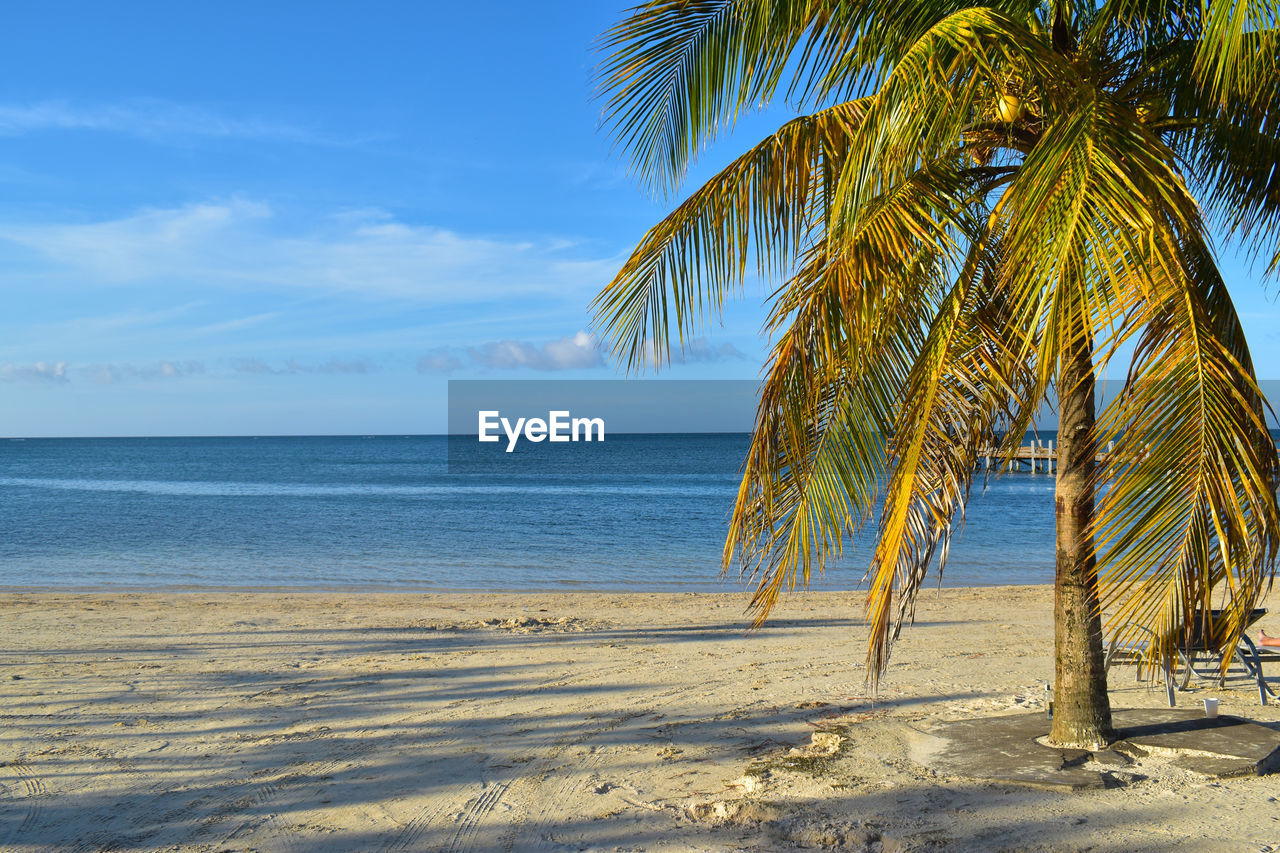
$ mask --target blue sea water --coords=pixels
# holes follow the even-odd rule
[[[443,436],[76,439],[0,440],[0,587],[292,587],[488,590],[548,590],[737,591],[747,586],[737,575],[720,576],[720,553],[748,436],[720,434],[609,436],[610,465],[575,465],[550,473],[519,468],[484,474],[451,473]],[[992,479],[984,493],[979,476],[963,528],[954,543],[945,579],[947,586],[1051,582],[1053,573],[1053,478],[1023,473]],[[813,579],[815,589],[857,589],[870,556],[870,531],[847,550],[844,563]]]

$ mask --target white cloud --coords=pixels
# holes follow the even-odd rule
[[[77,366],[64,361],[51,362],[41,361],[30,364],[0,364],[0,380],[12,382],[35,382],[68,383],[74,377],[97,383],[108,384],[130,380],[163,380],[202,374],[206,371],[203,362],[192,360],[178,361],[162,361],[141,364],[127,363],[99,363]]]
[[[581,257],[581,249],[562,240],[504,240],[468,235],[436,227],[398,222],[374,210],[334,216],[306,229],[287,229],[269,205],[250,200],[234,199],[161,209],[146,209],[120,219],[84,224],[0,224],[0,239],[25,247],[45,258],[44,276],[87,285],[162,284],[171,288],[215,288],[228,290],[297,289],[439,303],[485,303],[517,297],[584,297],[606,283],[617,267],[618,259]]]
[[[713,345],[705,338],[699,337],[685,341],[682,347],[678,342],[673,343],[669,358],[662,356],[654,345],[649,346],[645,359],[646,364],[650,367],[659,367],[670,364],[712,363],[733,360],[745,360],[747,356],[731,343]]]
[[[449,348],[438,348],[419,359],[418,370],[422,373],[448,373],[467,365],[481,368],[502,370],[525,369],[552,371],[594,368],[604,366],[604,357],[597,342],[585,330],[574,334],[539,344],[517,340],[505,340],[489,342],[460,351]]]
[[[143,363],[117,362],[77,365],[64,361],[50,362],[42,361],[31,364],[0,363],[0,381],[65,383],[82,380],[100,384],[112,384],[131,381],[168,380],[203,375],[209,372],[204,361],[196,360],[163,360]],[[363,359],[345,360],[333,358],[326,361],[308,362],[290,359],[275,364],[257,359],[240,359],[230,365],[234,373],[268,375],[331,374],[369,374],[379,371],[379,365]]]
[[[114,363],[94,364],[73,369],[77,375],[97,383],[108,384],[131,380],[157,380],[172,379],[205,373],[205,366],[202,362],[193,360],[184,361],[162,361],[148,364]]]
[[[580,331],[573,336],[550,341],[543,347],[541,353],[550,369],[568,369],[599,366],[604,364],[599,345],[584,331]]]
[[[32,364],[18,364],[8,363],[0,364],[0,380],[11,382],[43,382],[64,383],[68,381],[67,370],[67,363],[62,361],[56,362],[39,361]]]
[[[199,107],[157,99],[133,99],[109,104],[75,104],[65,101],[46,101],[22,104],[0,104],[0,135],[13,136],[46,131],[84,131],[122,134],[146,138],[173,137],[201,137],[320,143],[333,141],[314,131],[274,120],[233,118]]]
[[[379,369],[377,365],[367,360],[356,360],[346,361],[335,359],[317,363],[305,363],[290,358],[277,367],[258,359],[242,359],[234,362],[233,369],[240,373],[264,375],[327,374],[366,374],[375,372]]]
[[[500,370],[527,369],[542,371],[586,369],[607,366],[606,356],[599,342],[584,330],[572,335],[540,343],[509,339],[490,342],[462,349],[441,346],[429,352],[418,361],[419,373],[450,373],[466,367]],[[728,360],[743,360],[747,357],[731,343],[712,345],[704,337],[686,341],[683,350],[673,350],[669,363],[678,364],[722,362]],[[651,367],[659,363],[652,347],[647,361]]]
[[[429,352],[418,360],[418,373],[449,373],[461,368],[463,364],[462,360],[446,347],[440,347]]]
[[[589,368],[603,366],[604,361],[599,347],[586,332],[581,331],[572,336],[561,338],[538,345],[516,340],[506,340],[488,343],[467,350],[467,354],[473,364],[482,367],[494,369],[508,369],[525,368],[542,371],[552,371]]]

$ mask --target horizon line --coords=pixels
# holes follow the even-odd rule
[[[228,434],[188,434],[148,435],[130,434],[108,435],[50,435],[0,436],[0,441],[55,440],[94,440],[117,439],[234,438],[245,439],[280,438],[360,438],[364,439],[387,438],[474,437],[478,433],[411,433],[392,432],[388,433],[322,433],[314,434],[292,433]],[[749,435],[753,429],[738,430],[674,431],[630,431],[609,433],[610,436],[653,435]]]

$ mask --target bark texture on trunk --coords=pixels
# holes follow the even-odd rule
[[[1114,737],[1104,667],[1097,570],[1089,530],[1094,518],[1094,473],[1096,451],[1092,436],[1095,419],[1093,350],[1090,333],[1077,325],[1077,339],[1068,344],[1058,385],[1059,396],[1058,467],[1055,495],[1056,533],[1055,623],[1055,682],[1051,741],[1057,745],[1090,748],[1109,743]]]

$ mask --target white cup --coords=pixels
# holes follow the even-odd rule
[[[1204,704],[1205,714],[1207,718],[1216,718],[1218,715],[1219,698],[1206,698],[1203,700]]]

